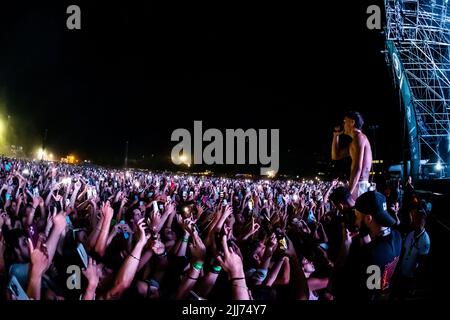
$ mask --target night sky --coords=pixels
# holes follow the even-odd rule
[[[123,161],[125,141],[129,139],[129,158],[135,166],[163,167],[168,165],[172,145],[170,135],[175,128],[192,129],[194,120],[203,120],[203,128],[279,128],[281,142],[280,173],[308,174],[314,171],[317,161],[329,161],[333,126],[340,121],[343,111],[354,109],[360,111],[366,119],[365,131],[373,143],[373,135],[366,127],[374,123],[380,126],[377,135],[377,157],[398,162],[402,156],[401,139],[403,120],[388,66],[385,62],[383,36],[380,31],[366,30],[366,6],[380,1],[334,1],[330,4],[314,1],[300,5],[275,3],[265,4],[256,2],[245,6],[241,3],[210,1],[177,2],[130,1],[117,4],[105,1],[36,1],[5,1],[0,4],[0,116],[11,115],[15,142],[25,145],[27,150],[40,145],[44,130],[48,129],[47,148],[60,156],[72,152],[82,159],[90,159],[99,164],[120,165]],[[66,7],[71,4],[79,4],[82,12],[82,30],[66,30]],[[223,167],[216,170],[227,171],[245,169]]]

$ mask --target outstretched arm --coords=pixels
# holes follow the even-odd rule
[[[115,281],[114,286],[106,295],[106,299],[119,299],[123,292],[129,288],[134,278],[138,268],[141,257],[142,251],[150,236],[150,234],[146,235],[145,230],[145,223],[143,218],[138,222],[139,230],[139,239],[134,248],[124,262],[122,266],[119,271]]]

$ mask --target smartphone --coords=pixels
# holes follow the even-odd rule
[[[216,247],[217,251],[222,253],[223,251],[222,239],[225,234],[225,230],[223,227],[220,232],[216,232],[215,235]],[[227,240],[227,243],[228,247],[232,247],[232,242],[231,240]]]
[[[17,300],[29,300],[28,296],[27,295],[20,284],[15,276],[12,276],[10,282],[9,282],[7,287],[10,292],[15,296]]]
[[[34,188],[33,189],[33,197],[38,197],[39,195],[39,191],[37,187],[36,187]]]
[[[6,194],[6,201],[9,201],[11,198],[11,194],[7,193]]]
[[[88,199],[92,198],[93,192],[92,194],[92,189],[93,188],[89,187],[87,189],[87,197]]]
[[[72,230],[73,238],[75,240],[76,240],[76,236],[78,232],[86,230],[82,228],[77,228]]]
[[[248,207],[251,212],[253,209],[253,202],[251,199],[248,203]]]
[[[154,212],[158,212],[159,210],[158,211],[158,206],[157,201],[153,201],[153,210]]]
[[[128,232],[124,232],[123,234],[125,239],[127,240],[129,237],[129,233]],[[119,223],[123,225],[125,224],[125,221],[123,220],[122,219]]]
[[[222,206],[224,207],[227,206],[228,203],[226,199],[225,198],[222,202]]]
[[[88,267],[88,256],[86,251],[85,250],[84,246],[80,243],[77,247],[77,251],[80,258],[81,259],[85,269],[86,268]]]

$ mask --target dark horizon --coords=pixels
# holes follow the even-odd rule
[[[402,157],[402,132],[403,120],[389,69],[385,62],[383,34],[365,28],[366,8],[371,2],[330,4],[323,10],[312,4],[302,4],[302,8],[264,6],[223,6],[206,2],[172,5],[142,1],[120,6],[102,5],[98,2],[76,1],[82,11],[82,29],[77,31],[65,29],[67,1],[53,2],[46,1],[38,3],[4,3],[0,5],[0,116],[11,115],[15,141],[30,151],[41,146],[43,133],[48,128],[46,147],[54,153],[62,156],[72,153],[101,165],[121,166],[124,160],[125,141],[129,141],[129,165],[173,168],[169,161],[171,148],[176,144],[170,141],[171,132],[179,127],[192,130],[193,120],[202,120],[206,128],[280,129],[280,173],[311,175],[318,161],[329,162],[333,126],[339,123],[345,110],[355,109],[362,113],[366,122],[363,130],[374,144],[373,133],[368,129],[370,125],[378,125],[376,144],[377,158],[389,161],[400,161]],[[249,167],[214,167],[215,171],[252,170],[260,169],[258,165]]]

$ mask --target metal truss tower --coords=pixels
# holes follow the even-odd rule
[[[450,0],[384,0],[385,4],[386,24],[385,28],[387,61],[392,66],[396,85],[399,90],[401,101],[405,115],[406,127],[409,142],[410,154],[410,174],[416,177],[427,178],[437,178],[450,177],[450,38]]]

